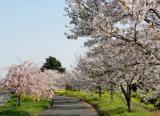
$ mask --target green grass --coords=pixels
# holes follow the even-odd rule
[[[29,98],[27,100],[27,97],[24,97],[22,100],[21,105],[20,107],[16,106],[16,104],[17,100],[15,96],[12,96],[11,100],[2,106],[0,106],[0,116],[37,116],[38,113],[41,112],[49,107],[50,105],[49,101],[45,100],[42,100],[38,102],[36,101],[34,101]]]
[[[112,101],[109,94],[107,93],[103,94],[103,95],[100,99],[97,94],[94,94],[92,95],[88,93],[84,92],[67,92],[67,93],[64,91],[58,91],[57,94],[62,95],[76,97],[86,101],[91,104],[95,106],[96,108],[102,112],[104,116],[155,116],[160,115],[159,112],[152,112],[148,110],[153,108],[152,106],[148,106],[138,102],[138,100],[133,100],[132,107],[133,105],[133,110],[132,112],[128,112],[127,109],[127,107],[122,99],[119,94],[115,95],[114,96],[114,100]]]

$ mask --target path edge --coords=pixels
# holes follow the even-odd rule
[[[66,96],[68,95],[64,96],[66,95],[58,95],[58,96],[71,97],[78,99],[81,101],[83,101],[90,105],[95,109],[98,114],[98,116],[105,116],[104,112],[103,111],[99,109],[97,105],[89,102],[89,101],[81,98],[70,96]]]
[[[89,104],[95,109],[98,114],[98,116],[105,116],[104,112],[97,107],[99,106],[90,102],[88,101],[90,100],[85,100],[81,98],[77,98],[80,99],[82,101],[83,101]]]

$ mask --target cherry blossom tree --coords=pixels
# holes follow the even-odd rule
[[[95,82],[98,86],[99,84],[106,85],[110,85],[111,95],[112,98],[113,96],[113,89],[119,87],[123,94],[129,111],[131,111],[131,96],[132,92],[137,90],[136,89],[138,88],[145,91],[145,90],[154,89],[160,84],[159,81],[159,73],[158,66],[152,64],[156,59],[155,57],[150,55],[151,54],[146,54],[146,52],[142,51],[142,48],[138,46],[134,46],[131,44],[126,44],[121,40],[108,40],[100,44],[99,44],[94,47],[92,47],[85,58],[80,58],[79,62],[77,66],[77,69],[81,71],[81,75],[86,75],[91,81],[93,83],[88,85],[93,85]],[[99,94],[101,94],[101,91],[99,91]]]
[[[158,55],[154,54],[156,49],[155,44],[153,47],[153,43],[158,44],[159,27],[156,26],[158,26],[160,22],[158,12],[159,14],[159,6],[157,0],[67,0],[68,6],[66,9],[66,11],[68,15],[71,20],[70,23],[72,26],[71,31],[70,29],[71,34],[67,34],[68,38],[72,38],[75,39],[79,37],[83,37],[85,36],[90,37],[96,39],[95,41],[102,39],[111,39],[114,37],[118,39],[120,39],[127,42],[128,43],[135,43],[132,45],[137,45],[144,48],[148,53],[153,54],[157,57],[158,59]],[[92,43],[94,43],[93,40]]]
[[[50,76],[50,79],[52,83],[52,89],[55,90],[64,89],[67,79],[66,80],[67,72],[66,73],[62,73],[56,70],[45,70],[44,72],[49,78]]]
[[[89,47],[93,47],[97,46],[100,47],[93,52],[97,53],[93,56],[97,58],[92,62],[96,62],[98,57],[98,62],[91,66],[88,64],[88,58],[86,64],[85,64],[87,68],[92,67],[92,72],[96,66],[95,72],[99,72],[97,76],[102,75],[113,75],[108,77],[108,82],[115,82],[119,86],[123,93],[127,103],[128,111],[131,111],[131,93],[135,85],[142,89],[143,88],[147,89],[159,84],[157,80],[159,80],[158,71],[158,67],[160,64],[160,53],[159,49],[160,45],[159,37],[160,31],[160,18],[159,14],[160,6],[158,1],[154,0],[67,0],[68,6],[66,9],[67,14],[71,20],[70,23],[72,25],[70,31],[72,33],[66,34],[69,39],[77,39],[82,37],[86,37],[91,38],[84,44]],[[99,70],[97,67],[100,67]],[[90,74],[90,72],[87,73]]]
[[[3,79],[0,79],[0,89],[3,89],[3,85],[4,81]]]
[[[8,72],[7,75],[3,84],[3,87],[9,90],[14,91],[18,98],[18,106],[20,106],[20,103],[22,94],[33,95],[38,99],[51,97],[51,82],[49,78],[45,73],[41,72],[39,68],[31,62],[27,61],[25,61],[25,62],[19,65],[13,65],[8,68]]]
[[[94,58],[88,57],[85,58],[80,58],[78,64],[76,68],[76,70],[80,71],[79,75],[80,75],[81,78],[79,78],[79,80],[81,79],[83,81],[85,85],[88,85],[87,89],[88,88],[89,90],[92,86],[92,89],[94,86],[95,90],[97,88],[99,96],[100,97],[101,97],[102,91],[102,84],[105,78],[102,78],[102,76],[100,76],[101,71],[102,72],[101,68],[100,63],[97,62],[99,61]],[[98,64],[100,65],[97,65]],[[89,84],[86,84],[87,83]]]
[[[160,6],[158,1],[156,0],[67,0],[68,6],[66,9],[67,14],[71,20],[70,23],[72,25],[70,31],[72,33],[66,34],[68,38],[71,38],[76,39],[82,37],[90,37],[89,41],[84,44],[88,46],[92,44],[97,43],[103,40],[110,39],[117,39],[123,40],[126,44],[130,44],[141,47],[145,52],[155,57],[157,59],[154,63],[155,65],[159,65],[160,63],[160,53],[159,48],[160,44],[159,39],[160,29],[159,25],[160,21],[159,10]]]
[[[71,73],[73,72],[68,72],[62,73],[58,71],[54,70],[46,70],[44,71],[46,75],[47,74],[51,79],[51,81],[53,85],[52,84],[52,89],[57,90],[61,89],[65,89],[66,85],[70,86],[71,88],[69,89],[77,89],[78,85],[77,80],[78,79],[74,77],[76,77],[75,74]]]

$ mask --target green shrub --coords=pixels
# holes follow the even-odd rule
[[[155,104],[153,105],[159,109],[160,107],[160,98],[157,98]]]

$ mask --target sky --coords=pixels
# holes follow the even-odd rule
[[[75,63],[75,55],[77,55],[84,50],[83,45],[84,39],[74,40],[68,40],[63,33],[67,31],[67,29],[65,26],[69,24],[69,20],[65,13],[64,9],[66,5],[65,0],[0,0],[0,69],[5,68],[13,64],[19,63],[26,60],[31,60],[37,64],[41,65],[45,62],[45,58],[49,56],[53,56],[60,60],[63,66],[68,68]]]

